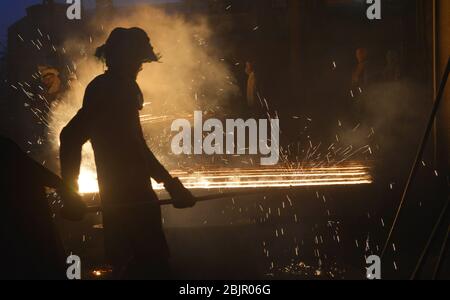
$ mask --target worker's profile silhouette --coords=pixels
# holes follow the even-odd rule
[[[103,213],[103,224],[105,236],[105,251],[113,266],[115,278],[136,279],[155,279],[166,278],[169,274],[168,261],[169,253],[162,227],[161,212],[157,197],[150,184],[150,177],[163,184],[176,202],[176,208],[192,207],[195,203],[194,196],[160,164],[146,144],[140,122],[139,112],[143,107],[143,96],[136,79],[143,63],[158,61],[158,56],[154,51],[147,34],[140,28],[115,28],[104,45],[97,49],[96,56],[106,63],[107,71],[93,80],[87,87],[82,108],[63,130],[60,137],[61,142],[60,155],[62,177],[70,186],[76,189],[80,166],[82,145],[90,140],[94,149]]]
[[[66,279],[64,250],[58,234],[53,223],[52,213],[45,192],[45,187],[54,188],[65,194],[68,206],[72,206],[73,200],[79,201],[78,197],[65,186],[60,178],[27,156],[12,140],[0,136],[0,175],[0,192],[1,196],[0,207],[1,218],[0,223],[0,253],[2,260],[0,278],[9,280],[16,279]]]

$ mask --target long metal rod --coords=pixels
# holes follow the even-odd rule
[[[421,254],[413,272],[410,279],[415,280],[420,272],[422,268],[424,260],[427,256],[430,250],[431,245],[435,241],[437,233],[439,229],[440,228],[448,209],[450,201],[450,197],[448,199],[438,219],[438,220],[434,226],[431,234],[430,235],[425,247],[421,253]],[[444,238],[446,239],[449,237],[447,236]]]
[[[440,252],[438,260],[436,264],[433,276],[433,280],[436,280],[438,277],[440,273],[444,263],[444,256],[447,250],[449,237],[450,237],[450,226],[449,226],[446,233]]]
[[[437,79],[438,81],[437,68],[438,70],[437,61],[438,54],[437,47],[437,41],[438,37],[437,32],[437,24],[438,20],[437,15],[437,0],[432,0],[432,39],[432,69],[433,75],[432,73],[433,95],[433,99],[435,99],[437,95],[438,84]],[[434,163],[437,163],[438,157],[437,128],[437,122],[435,121],[433,133],[433,157]]]
[[[409,177],[407,182],[398,208],[392,225],[389,232],[388,236],[383,249],[381,257],[383,258],[385,255],[392,237],[394,230],[396,229],[400,214],[404,206],[406,200],[410,192],[413,181],[416,176],[420,163],[426,148],[427,142],[429,138],[433,128],[435,119],[437,115],[438,111],[444,95],[446,85],[448,80],[450,69],[450,58],[449,58],[446,69],[443,76],[440,86],[438,94],[435,102],[423,137],[419,148],[412,168],[410,172]]]
[[[266,194],[269,191],[266,189],[254,189],[256,190],[240,191],[230,192],[213,194],[199,197],[195,197],[197,203],[228,198],[247,196]],[[148,201],[141,202],[132,202],[121,204],[113,205],[117,207],[123,206],[121,207],[133,206],[146,205],[152,202]],[[167,199],[165,200],[161,200],[157,202],[160,206],[166,206],[174,204],[175,200],[171,199]],[[96,213],[102,211],[102,206],[92,206],[88,208],[88,213]]]
[[[203,202],[228,198],[247,196],[255,195],[259,195],[267,192],[267,189],[261,190],[263,189],[257,189],[255,190],[243,191],[239,191],[223,193],[214,194],[198,197],[195,198],[197,203],[198,202]],[[174,205],[174,200],[172,199],[166,199],[168,200],[163,200],[159,201],[160,206]]]

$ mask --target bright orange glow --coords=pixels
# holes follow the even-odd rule
[[[80,172],[79,179],[78,177],[79,192],[82,194],[94,193],[98,193],[99,189],[98,185],[96,172],[82,166]]]
[[[350,164],[342,167],[317,167],[292,169],[280,168],[238,169],[222,169],[190,172],[178,171],[171,172],[172,175],[178,177],[188,189],[208,189],[263,188],[297,187],[308,186],[326,186],[372,184],[372,178],[369,172],[369,167],[356,164]],[[81,193],[94,193],[98,192],[98,186],[96,182],[91,180],[92,176],[84,175],[79,177],[89,180],[79,180]],[[152,185],[155,190],[163,190],[164,186],[152,181]]]
[[[102,275],[102,272],[97,270],[95,270],[94,272],[93,270],[93,275],[97,276],[98,277]]]

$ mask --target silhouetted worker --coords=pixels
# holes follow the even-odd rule
[[[81,208],[76,214],[83,210],[83,204],[74,192],[69,191],[60,178],[30,158],[12,141],[0,136],[1,193],[0,210],[1,214],[0,253],[2,261],[0,269],[0,278],[9,280],[14,279],[66,279],[65,259],[63,247],[53,222],[52,213],[45,195],[45,187],[56,188],[65,195],[67,206],[63,214],[69,213],[68,208],[77,206]],[[71,216],[71,220],[78,217]]]
[[[140,28],[115,28],[104,45],[98,48],[95,56],[105,60],[108,70],[93,80],[87,88],[82,108],[62,132],[60,153],[62,176],[72,187],[77,188],[77,179],[80,171],[81,153],[83,144],[90,140],[94,150],[103,210],[103,224],[105,236],[105,251],[113,266],[115,278],[136,279],[156,279],[169,277],[169,267],[168,263],[169,253],[162,227],[161,213],[157,197],[150,184],[150,176],[160,183],[163,183],[170,194],[176,201],[176,208],[191,207],[196,203],[191,193],[161,165],[147,146],[140,123],[139,112],[143,107],[143,96],[136,79],[143,63],[158,61],[147,34]]]

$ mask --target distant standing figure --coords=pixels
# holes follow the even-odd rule
[[[369,54],[367,49],[363,48],[358,48],[356,51],[356,56],[357,64],[353,71],[352,76],[352,89],[356,89],[360,87],[364,86],[368,84],[370,78],[369,69],[370,68],[369,63]]]
[[[248,76],[246,92],[247,107],[251,110],[254,110],[257,105],[256,105],[258,100],[257,89],[257,79],[255,71],[254,64],[251,62],[246,62],[246,64],[245,71]]]

